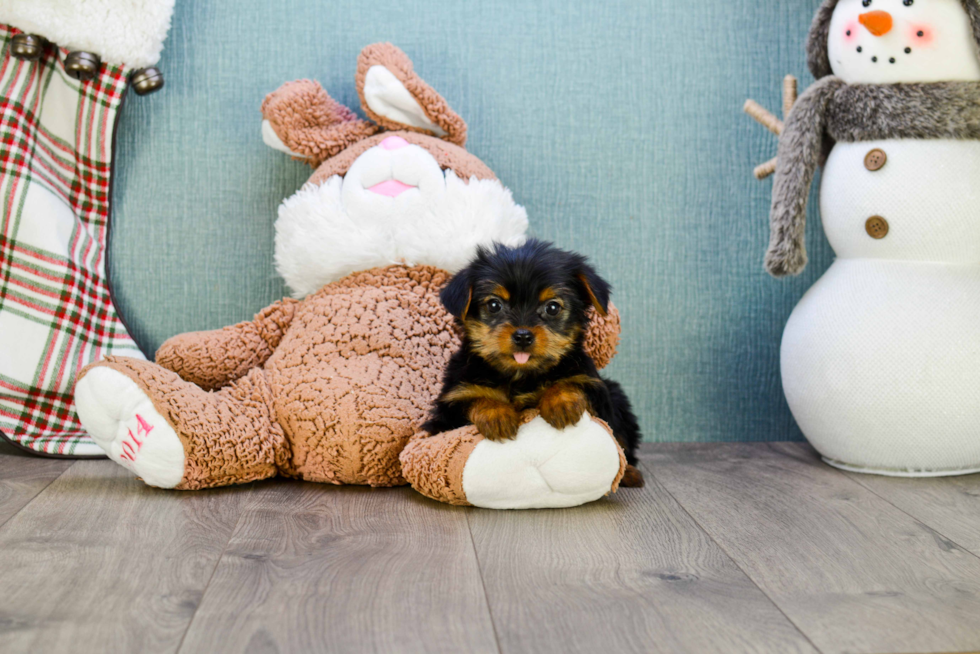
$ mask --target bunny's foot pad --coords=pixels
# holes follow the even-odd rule
[[[586,414],[577,424],[560,431],[553,428],[539,416],[533,416],[520,428],[516,439],[498,442],[484,439],[472,425],[432,437],[417,437],[406,447],[401,456],[403,473],[416,490],[431,498],[448,503],[498,509],[562,508],[576,506],[596,500],[616,490],[625,470],[625,457],[606,424]]]
[[[86,372],[76,384],[75,391],[76,408],[83,426],[111,459],[134,473],[149,485],[164,488],[175,488],[184,476],[185,455],[182,443],[170,424],[157,412],[151,400],[134,381],[122,373],[109,367],[97,365]]]

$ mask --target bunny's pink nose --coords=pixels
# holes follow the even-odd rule
[[[409,143],[403,138],[396,136],[389,136],[382,141],[380,145],[388,150],[395,150],[409,145]]]

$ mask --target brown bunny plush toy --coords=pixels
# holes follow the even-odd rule
[[[429,437],[419,429],[440,387],[442,372],[460,342],[438,295],[452,273],[466,266],[480,245],[523,243],[527,226],[526,214],[485,164],[464,149],[467,125],[414,71],[409,58],[390,43],[367,46],[359,56],[356,83],[367,122],[331,98],[317,83],[305,80],[285,84],[263,102],[263,139],[271,146],[310,163],[316,170],[307,184],[282,204],[276,226],[276,267],[294,294],[260,311],[253,320],[218,330],[177,335],[160,346],[155,363],[112,356],[85,369],[76,385],[76,403],[83,425],[110,457],[155,487],[197,489],[242,483],[280,474],[310,481],[388,486],[410,483],[422,493],[441,501],[499,508],[574,506],[615,491],[625,467],[622,453],[605,424],[588,416],[560,432],[530,413],[516,439],[502,443],[484,440],[473,426]],[[613,356],[619,332],[618,313],[592,319],[587,345],[600,368]]]

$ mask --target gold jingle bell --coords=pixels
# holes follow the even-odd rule
[[[78,80],[83,81],[91,79],[98,73],[101,63],[99,56],[92,53],[79,51],[69,52],[65,59],[64,65],[66,73],[71,77]]]
[[[11,40],[11,44],[10,55],[18,59],[30,61],[39,59],[42,55],[47,41],[42,37],[38,35],[20,33],[14,36]]]
[[[132,75],[130,79],[131,84],[136,94],[140,96],[148,95],[161,89],[164,85],[164,79],[160,70],[155,67],[150,67],[136,70]]]

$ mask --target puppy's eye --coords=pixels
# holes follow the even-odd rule
[[[551,301],[546,304],[545,309],[546,314],[553,317],[558,315],[562,309],[562,305],[555,301]]]
[[[487,308],[489,313],[493,314],[497,313],[501,311],[503,307],[502,303],[496,299],[492,299],[487,302]]]

